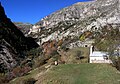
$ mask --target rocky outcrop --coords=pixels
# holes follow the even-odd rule
[[[0,67],[0,73],[1,71],[4,72],[5,70],[9,70],[17,64],[17,60],[16,62],[17,57],[17,53],[12,46],[11,47],[9,43],[8,43],[3,39],[1,40],[0,41],[0,65],[1,69]]]
[[[33,25],[29,23],[16,22],[13,23],[19,28],[17,29],[21,30],[23,32],[26,37],[28,34],[29,31],[30,33],[30,29],[31,29]]]
[[[0,66],[1,70],[0,68],[1,71],[5,69],[10,69],[16,65],[21,59],[22,58],[24,58],[23,52],[31,49],[34,48],[38,47],[38,44],[30,37],[25,37],[23,33],[17,28],[5,14],[5,13],[3,8],[0,3],[0,64],[1,68]]]
[[[69,37],[69,40],[75,40],[66,44],[66,46],[70,46],[70,44],[74,44],[75,42],[80,43],[82,42],[79,39],[80,35],[87,31],[96,32],[100,31],[102,27],[103,29],[106,25],[110,24],[115,27],[115,26],[119,26],[120,20],[120,11],[119,9],[120,5],[120,1],[118,0],[91,0],[93,1],[85,2],[79,2],[70,6],[57,11],[47,16],[40,21],[34,25],[35,27],[33,27],[29,33],[30,33],[30,35],[36,38],[38,38],[37,42],[41,45],[45,42],[49,41],[50,40],[58,40],[67,38],[68,39]],[[80,46],[82,44],[76,44]],[[36,26],[38,28],[35,28]],[[37,29],[36,30],[36,31],[33,30]]]

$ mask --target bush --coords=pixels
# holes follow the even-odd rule
[[[35,57],[36,56],[40,56],[41,55],[42,49],[40,48],[37,48],[33,49],[29,50],[31,51],[27,51],[26,55],[29,56]]]
[[[0,84],[7,84],[9,81],[7,77],[8,76],[6,76],[2,74],[0,74]]]
[[[46,61],[45,57],[36,57],[38,58],[34,59],[34,63],[33,67],[35,68],[39,67],[44,64],[46,63]]]
[[[22,81],[22,84],[35,84],[36,80],[33,78],[28,78],[30,79],[26,79]]]
[[[63,50],[66,52],[70,49],[68,48],[64,45],[62,45],[61,48]]]
[[[80,41],[84,41],[85,39],[85,38],[84,34],[80,36]]]
[[[30,67],[26,66],[22,67],[17,67],[12,70],[13,71],[9,73],[8,76],[10,80],[16,77],[19,77],[24,75],[28,73],[31,69]]]

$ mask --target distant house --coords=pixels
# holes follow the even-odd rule
[[[90,50],[89,63],[112,63],[112,62],[109,58],[109,56],[107,52],[95,51],[94,52],[94,47],[92,46],[91,45]]]

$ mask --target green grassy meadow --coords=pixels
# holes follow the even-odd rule
[[[54,67],[45,74],[40,77],[39,76],[39,81],[36,82],[36,84],[120,84],[120,75],[116,69],[110,65],[106,64],[69,64],[67,65],[59,65],[55,67]]]
[[[120,72],[118,72],[115,68],[108,64],[94,64],[82,63],[80,64],[63,64],[56,66],[52,66],[49,70],[45,70],[44,73],[41,74],[42,71],[38,69],[31,71],[28,75],[21,77],[16,78],[15,80],[11,81],[11,84],[22,84],[22,81],[29,78],[34,78],[38,81],[34,84],[120,84]]]

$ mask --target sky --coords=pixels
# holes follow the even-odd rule
[[[69,6],[78,2],[89,1],[91,0],[0,0],[2,4],[3,8],[4,7],[6,14],[11,20],[11,21],[15,22],[19,22],[30,23],[34,24],[41,20],[42,18],[52,13],[65,7]]]

